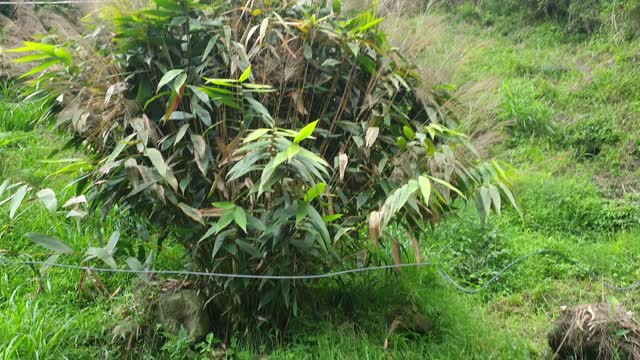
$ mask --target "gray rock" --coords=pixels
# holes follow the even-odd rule
[[[183,289],[175,292],[164,293],[159,296],[155,312],[155,316],[156,323],[162,325],[165,330],[173,334],[178,334],[181,328],[185,329],[191,338],[195,341],[202,341],[211,330],[211,320],[205,306],[206,302],[206,298],[195,290],[189,289]]]

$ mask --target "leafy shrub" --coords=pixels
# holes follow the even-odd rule
[[[456,8],[456,16],[459,20],[470,21],[477,21],[482,20],[482,15],[479,10],[476,6],[470,3],[463,3]]]
[[[463,281],[469,286],[476,286],[481,285],[492,277],[513,259],[512,252],[507,244],[506,234],[495,224],[481,224],[474,220],[474,216],[469,213],[469,207],[462,216],[448,219],[434,229],[434,243],[443,248],[437,252],[441,255],[441,260],[452,266],[451,273],[458,281]]]
[[[539,176],[535,178],[528,178],[517,185],[520,195],[520,203],[524,213],[525,224],[535,230],[546,232],[554,232],[581,236],[588,232],[610,233],[618,230],[636,227],[640,224],[640,208],[636,202],[620,200],[609,201],[602,198],[593,184],[566,178],[552,178]]]
[[[416,250],[427,226],[449,209],[449,200],[475,192],[483,216],[500,209],[501,193],[513,201],[503,169],[495,162],[476,166],[458,158],[465,155],[464,136],[447,126],[453,124],[430,93],[421,89],[415,69],[391,49],[377,26],[382,20],[369,10],[349,19],[339,15],[339,1],[330,8],[275,4],[264,8],[236,8],[233,1],[202,3],[185,0],[155,0],[152,6],[139,10],[105,9],[105,33],[98,29],[88,37],[96,42],[88,47],[81,41],[59,44],[27,42],[19,51],[34,53],[18,61],[42,60],[28,75],[44,72],[33,81],[35,92],[44,87],[55,95],[62,93],[66,102],[58,123],[73,130],[76,146],[87,145],[97,159],[83,170],[88,172],[78,183],[78,191],[86,194],[92,208],[104,215],[117,205],[134,214],[141,214],[166,231],[161,242],[170,234],[189,250],[191,266],[201,270],[238,274],[285,275],[317,273],[335,267],[363,249],[376,247],[379,241],[391,242],[395,262],[400,262],[400,244],[387,235],[386,226],[394,223],[413,233]],[[244,279],[211,279],[210,288],[225,311],[278,315],[298,310],[300,281],[248,281]],[[91,253],[114,267],[112,243]],[[140,262],[130,261],[128,265],[142,269]],[[359,235],[368,230],[369,240]]]
[[[613,118],[606,118],[595,117],[579,121],[569,126],[566,126],[562,132],[559,132],[560,142],[565,146],[574,149],[578,158],[583,159],[597,156],[606,145],[613,145],[619,142],[622,138],[622,134],[616,126]]]

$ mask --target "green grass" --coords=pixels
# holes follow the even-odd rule
[[[631,311],[640,311],[638,292],[616,293],[592,278],[592,273],[624,286],[640,279],[640,205],[635,190],[639,190],[640,117],[640,42],[614,42],[601,33],[590,37],[569,34],[555,23],[526,24],[521,18],[494,18],[488,22],[468,8],[459,17],[445,15],[432,52],[424,51],[418,59],[427,70],[463,49],[465,60],[458,62],[445,87],[461,90],[468,83],[490,81],[496,85],[482,93],[483,117],[472,112],[463,118],[465,128],[502,129],[505,140],[491,147],[491,153],[517,166],[514,184],[523,216],[510,209],[481,225],[473,204],[459,203],[461,210],[435,227],[424,249],[425,255],[470,289],[481,285],[509,262],[539,249],[557,249],[579,262],[588,272],[550,256],[531,258],[504,275],[499,282],[477,295],[464,295],[442,279],[433,268],[405,269],[400,276],[387,272],[346,277],[342,282],[322,281],[309,289],[300,317],[292,320],[285,332],[259,331],[234,336],[226,342],[228,357],[282,359],[421,358],[442,359],[539,358],[550,355],[545,338],[561,306],[601,301],[621,302]],[[102,278],[113,297],[97,295],[95,300],[77,291],[82,273],[55,268],[44,275],[26,266],[0,265],[0,359],[121,357],[155,359],[206,358],[210,355],[179,337],[168,337],[164,343],[139,338],[131,352],[123,351],[126,342],[112,337],[111,328],[124,321],[117,307],[129,306],[137,290],[133,276],[103,274]],[[0,101],[0,117],[0,177],[55,189],[61,203],[75,195],[68,175],[48,176],[67,163],[52,161],[85,156],[68,150],[48,157],[67,138],[34,125],[48,118],[46,108],[37,103],[15,103],[8,87]],[[122,247],[116,259],[121,265],[128,256],[136,256],[140,245],[147,251],[154,250],[153,242],[142,242],[136,228],[140,220],[115,208],[102,222],[95,218],[79,228],[73,220],[53,217],[39,204],[33,203],[16,220],[9,220],[6,209],[0,209],[0,254],[29,254],[39,260],[47,255],[21,235],[27,232],[49,233],[62,238],[78,251],[63,262],[80,263],[85,247],[98,245],[100,232],[105,236],[118,229],[123,234]],[[433,321],[433,330],[424,336],[400,331],[392,336],[388,350],[384,348],[388,324],[385,315],[399,306],[426,315]],[[187,254],[170,240],[158,259],[157,268],[176,269]],[[412,23],[415,27],[426,22],[418,17]],[[415,259],[409,251],[404,260]]]

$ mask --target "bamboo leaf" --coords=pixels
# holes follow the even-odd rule
[[[76,205],[83,204],[83,203],[86,204],[87,202],[87,200],[85,196],[83,195],[79,195],[81,196],[77,196],[70,199],[63,205],[63,208],[65,208]]]
[[[263,119],[268,126],[272,126],[274,125],[274,121],[269,112],[261,103],[255,100],[250,98],[246,98],[252,108],[259,114],[260,114]]]
[[[216,233],[218,233],[224,229],[230,224],[234,221],[235,213],[235,211],[229,211],[219,218],[216,229]]]
[[[173,91],[176,93],[181,93],[182,89],[186,82],[188,77],[186,73],[182,72],[177,75],[173,83]]]
[[[365,137],[365,145],[368,149],[369,148],[374,144],[376,139],[377,139],[379,132],[380,129],[377,127],[369,127],[367,130]]]
[[[341,183],[344,179],[345,172],[348,164],[348,156],[344,153],[340,153],[339,156],[339,176]]]
[[[246,70],[243,72],[238,80],[241,83],[245,82],[251,76],[252,72],[252,67],[250,66],[248,66]]]
[[[249,134],[243,141],[243,143],[248,143],[257,140],[270,131],[270,129],[264,128],[259,128],[261,129],[257,129]]]
[[[312,122],[307,125],[302,129],[299,132],[295,137],[293,141],[294,144],[298,144],[302,141],[309,137],[313,132],[314,131],[319,120],[317,120]]]
[[[240,207],[236,207],[233,211],[234,222],[246,233],[247,233],[247,227],[246,229],[247,224],[247,220],[245,211]]]
[[[9,185],[9,180],[5,180],[0,186],[0,198],[8,187]]]
[[[201,214],[197,209],[193,208],[188,205],[184,203],[180,202],[178,205],[183,212],[185,214],[192,219],[201,224],[204,225],[204,221]]]
[[[489,187],[484,186],[479,189],[481,195],[482,201],[483,206],[486,214],[489,214],[491,209],[491,203],[492,201],[490,192],[488,188]]]
[[[431,179],[433,181],[441,185],[442,185],[458,194],[458,195],[464,199],[466,199],[466,196],[458,189],[452,185],[450,183],[432,176],[427,175],[427,177]]]
[[[85,254],[87,257],[83,260],[86,261],[96,258],[98,258],[110,267],[117,270],[117,265],[113,257],[113,253],[112,253],[105,248],[90,247]]]
[[[236,239],[236,243],[240,249],[252,256],[256,258],[260,258],[261,256],[260,252],[251,244],[248,241],[240,239]]]
[[[136,271],[136,276],[137,276],[144,281],[147,282],[149,281],[148,275],[144,272],[146,270],[145,269],[142,263],[137,259],[133,257],[129,257],[126,261],[127,264],[131,270]]]
[[[161,177],[166,178],[167,176],[167,167],[160,151],[154,148],[148,148],[146,151],[146,155],[149,159],[156,170],[157,170]]]
[[[236,207],[236,206],[234,203],[230,202],[214,202],[212,205],[217,208],[224,209],[232,209]]]
[[[36,233],[28,233],[24,235],[35,243],[39,245],[57,253],[68,254],[72,253],[73,249],[68,245],[60,240],[56,238]]]
[[[498,185],[509,200],[511,204],[521,217],[523,216],[522,212],[521,212],[513,195],[509,188],[504,184],[502,182],[498,182]]]
[[[166,85],[173,80],[179,75],[184,73],[184,69],[173,69],[175,70],[170,70],[165,73],[160,80],[157,87],[156,92],[158,92],[162,87]]]
[[[57,201],[55,193],[53,190],[47,188],[47,189],[40,190],[36,195],[40,200],[48,211],[52,214],[55,214],[57,209]]]
[[[301,148],[300,147],[298,144],[294,143],[287,148],[287,157],[288,161],[291,161],[292,158],[299,153]]]
[[[13,219],[18,209],[26,195],[28,189],[28,185],[22,185],[16,192],[13,196],[12,200],[10,204],[10,210],[9,219]]]
[[[304,197],[304,202],[309,203],[312,201],[316,198],[324,193],[326,187],[326,183],[322,182],[317,184],[311,188],[307,191]]]
[[[105,248],[111,253],[113,254],[115,251],[118,242],[120,238],[120,234],[118,231],[114,231],[110,237],[110,238]]]
[[[424,176],[420,176],[418,181],[422,197],[426,206],[428,206],[431,193],[431,184],[428,178]]]
[[[55,59],[44,63],[31,69],[31,70],[24,74],[19,77],[19,79],[22,79],[30,76],[43,71],[54,65],[55,65],[61,62],[59,61],[61,60]]]
[[[494,208],[498,216],[501,212],[501,199],[499,191],[494,185],[489,185],[489,190]]]

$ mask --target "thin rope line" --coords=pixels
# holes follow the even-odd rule
[[[469,294],[474,294],[486,289],[494,283],[500,280],[502,275],[518,264],[532,257],[539,255],[550,255],[555,256],[588,273],[590,278],[596,281],[601,282],[609,289],[620,292],[632,291],[640,288],[640,280],[625,287],[620,287],[596,275],[582,266],[575,260],[556,250],[541,249],[520,257],[513,261],[503,268],[481,286],[476,288],[464,287],[457,282],[443,269],[432,262],[410,263],[395,265],[388,265],[351,269],[323,274],[303,275],[261,275],[221,273],[169,270],[143,270],[102,268],[65,264],[53,264],[42,261],[20,261],[0,259],[0,263],[15,265],[43,265],[78,270],[87,270],[95,272],[139,274],[191,275],[196,276],[249,279],[272,280],[314,280],[340,276],[350,274],[392,269],[416,267],[435,266],[442,278],[454,286],[457,290]]]
[[[363,268],[351,269],[323,274],[303,275],[262,275],[222,273],[172,270],[142,270],[126,269],[98,268],[87,266],[54,263],[53,264],[43,261],[17,261],[4,259],[0,259],[0,263],[15,265],[46,265],[52,267],[57,267],[78,270],[88,270],[94,272],[117,273],[142,274],[179,275],[188,275],[208,277],[232,278],[266,280],[307,280],[320,279],[340,276],[355,273],[393,269],[397,268],[414,267],[433,266],[433,263],[410,263],[395,265],[386,265]]]

